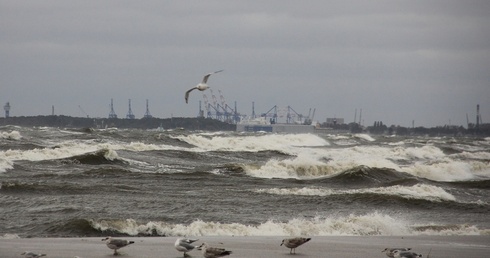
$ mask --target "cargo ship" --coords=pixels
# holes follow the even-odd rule
[[[273,121],[269,121],[264,117],[260,117],[252,119],[246,119],[236,124],[236,132],[261,132],[284,133],[315,133],[315,126],[310,124],[310,125],[296,123],[290,124],[274,123]]]

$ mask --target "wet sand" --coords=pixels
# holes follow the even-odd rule
[[[272,258],[281,257],[332,257],[353,258],[366,257],[370,258],[381,257],[388,257],[381,251],[387,247],[411,247],[414,252],[421,253],[425,258],[430,251],[430,258],[455,257],[469,258],[474,257],[490,257],[490,235],[486,236],[341,236],[327,236],[317,237],[313,236],[311,241],[297,248],[295,255],[289,255],[289,249],[279,245],[283,237],[260,236],[238,237],[221,236],[217,237],[199,237],[198,245],[204,241],[210,245],[222,247],[233,252],[230,257],[245,257],[249,258],[262,257]],[[78,256],[82,258],[97,257],[113,257],[113,251],[106,247],[105,243],[99,238],[89,237],[91,238],[35,238],[13,239],[0,239],[0,258],[21,257],[22,252],[27,250],[47,254],[46,257],[61,258],[68,258]],[[137,258],[154,257],[170,258],[183,257],[183,253],[176,251],[173,245],[177,237],[122,237],[136,243],[121,249],[119,257],[133,257]],[[194,250],[189,253],[191,257],[202,257],[200,251]]]

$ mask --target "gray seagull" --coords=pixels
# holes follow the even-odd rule
[[[281,246],[283,245],[291,249],[290,252],[290,254],[295,254],[295,249],[301,245],[311,240],[311,238],[307,238],[297,237],[295,238],[283,239],[281,244],[279,245]],[[294,253],[293,251],[294,249]]]
[[[119,254],[117,251],[117,250],[126,246],[134,243],[134,241],[130,241],[121,239],[112,239],[111,237],[107,237],[101,240],[106,242],[107,247],[114,250],[114,255],[118,255]]]

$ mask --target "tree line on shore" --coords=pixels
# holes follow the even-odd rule
[[[58,127],[69,128],[100,128],[100,129],[113,127],[125,129],[127,128],[144,129],[173,129],[180,128],[188,130],[224,131],[232,131],[236,130],[236,125],[225,123],[218,120],[207,118],[184,118],[180,117],[166,118],[165,119],[159,118],[124,119],[116,118],[89,118],[64,116],[24,116],[16,117],[0,118],[0,125],[34,126]]]
[[[344,124],[327,126],[337,130],[347,130],[353,133],[361,133],[361,132],[373,134],[400,135],[400,136],[411,135],[419,135],[438,136],[445,135],[458,136],[473,135],[490,136],[490,124],[484,124],[477,126],[473,125],[469,128],[465,128],[462,126],[454,126],[448,125],[432,127],[429,128],[425,127],[405,127],[392,125],[388,126],[384,124],[380,121],[375,121],[372,126],[363,127],[357,123]]]
[[[175,117],[171,118],[148,118],[134,119],[112,118],[94,118],[74,117],[59,115],[54,116],[22,116],[16,117],[0,118],[0,126],[10,125],[25,126],[41,126],[52,127],[75,128],[108,128],[113,127],[125,129],[127,128],[144,129],[175,129],[179,128],[187,130],[224,131],[236,131],[236,125],[209,118],[198,117],[194,118]],[[484,136],[490,136],[490,124],[482,124],[478,126],[473,125],[468,128],[461,126],[451,126],[447,125],[428,128],[424,127],[405,127],[392,125],[388,126],[384,124],[380,121],[376,121],[372,126],[363,127],[357,123],[328,125],[324,123],[320,126],[353,133],[366,133],[375,134],[398,135],[402,136],[407,135],[419,135],[438,136],[442,135],[463,136],[469,135]]]

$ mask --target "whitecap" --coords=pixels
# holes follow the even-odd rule
[[[407,199],[419,199],[433,201],[456,201],[456,198],[451,194],[447,192],[442,188],[425,184],[417,184],[412,186],[394,186],[373,188],[361,189],[351,189],[347,190],[324,188],[312,188],[308,187],[298,188],[280,188],[260,189],[254,190],[255,192],[282,195],[295,195],[318,196],[343,195],[366,194],[364,193],[392,196],[398,196]]]
[[[16,235],[18,234],[13,234],[7,233],[2,236],[0,236],[0,239],[20,239],[20,236]]]
[[[237,136],[229,136],[225,137],[221,136],[206,137],[198,134],[192,134],[185,136],[176,136],[172,137],[175,138],[207,151],[234,151],[255,152],[273,150],[294,154],[298,153],[297,147],[313,147],[328,146],[329,144],[325,139],[313,134],[270,134],[255,136],[257,135]]]
[[[4,139],[13,140],[19,140],[23,137],[22,136],[18,131],[12,131],[10,132],[0,132],[0,138]]]
[[[393,216],[376,211],[368,214],[352,214],[345,216],[338,216],[330,215],[326,217],[318,215],[312,218],[293,218],[286,221],[279,221],[271,219],[256,225],[249,225],[238,223],[224,223],[208,221],[196,220],[188,224],[173,224],[160,221],[152,221],[145,223],[138,223],[132,219],[112,221],[90,221],[91,225],[96,229],[103,231],[115,231],[133,236],[140,235],[150,235],[181,236],[185,235],[200,236],[289,236],[306,235],[329,236],[344,236],[381,235],[391,236],[396,235],[469,235],[480,234],[486,230],[479,230],[476,226],[466,225],[453,225],[449,226],[441,225],[415,225],[402,218]]]
[[[355,134],[354,137],[357,138],[370,142],[374,142],[375,140],[374,138],[367,134]]]

